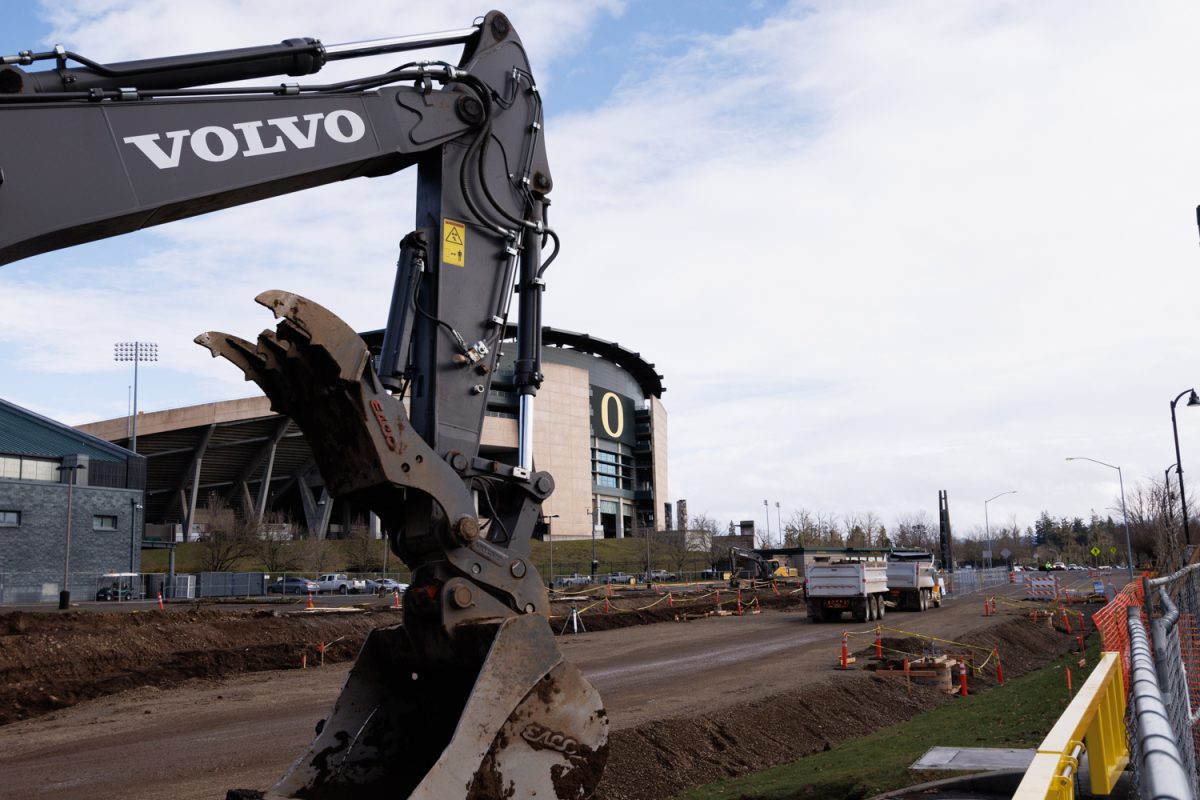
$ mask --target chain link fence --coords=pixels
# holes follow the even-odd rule
[[[1200,716],[1200,637],[1196,626],[1200,615],[1200,563],[1160,578],[1143,578],[1128,584],[1093,618],[1102,639],[1103,650],[1120,652],[1124,661],[1127,690],[1129,694],[1127,729],[1129,733],[1132,770],[1137,796],[1149,800],[1193,800],[1200,792],[1197,771],[1200,742],[1196,724]]]

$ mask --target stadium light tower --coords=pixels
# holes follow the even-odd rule
[[[114,361],[121,362],[133,361],[134,367],[133,399],[132,412],[131,442],[130,451],[137,453],[137,412],[138,380],[138,362],[154,362],[158,361],[157,343],[151,342],[132,341],[114,343]]]

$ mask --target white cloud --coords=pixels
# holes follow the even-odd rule
[[[898,1],[794,4],[759,26],[703,37],[631,60],[608,103],[590,110],[548,115],[547,138],[556,184],[552,221],[563,236],[563,254],[548,274],[546,323],[619,341],[656,363],[665,376],[672,446],[670,495],[720,520],[759,517],[762,499],[837,512],[870,508],[884,518],[934,505],[937,489],[948,489],[959,529],[982,522],[982,499],[1015,487],[1004,508],[1028,525],[1042,508],[1066,515],[1109,506],[1117,489],[1107,470],[1063,462],[1071,454],[1123,464],[1128,479],[1157,475],[1174,458],[1165,403],[1195,380],[1192,337],[1197,257],[1192,211],[1200,186],[1194,31],[1200,11],[1187,3],[972,2]],[[93,288],[67,265],[106,251],[99,244],[42,260],[67,276],[55,286],[0,270],[0,286],[22,309],[0,334],[7,349],[23,337],[70,333],[81,309],[134,307],[134,314],[102,323],[97,341],[153,336],[218,396],[240,395],[240,378],[187,342],[208,327],[249,335],[271,322],[251,301],[262,288],[289,288],[318,299],[361,329],[381,325],[397,240],[411,227],[411,175],[328,187],[158,229],[139,241],[138,268]],[[469,3],[162,3],[95,1],[46,6],[57,21],[56,40],[97,59],[114,60],[259,44],[298,34],[335,42],[462,26],[480,10]],[[544,1],[512,15],[544,87],[575,68],[597,19],[619,15],[636,31],[636,4]],[[1200,443],[1200,422],[1181,417],[1185,462]],[[97,361],[64,347],[56,368],[84,370]]]

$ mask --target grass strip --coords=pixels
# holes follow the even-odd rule
[[[959,773],[911,771],[907,768],[933,746],[1017,748],[1035,748],[1069,704],[1065,669],[1070,668],[1075,689],[1081,686],[1098,661],[1099,637],[1094,634],[1086,639],[1086,666],[1079,667],[1081,655],[1076,652],[980,694],[955,699],[910,720],[881,729],[875,733],[774,768],[697,787],[675,796],[672,800],[779,800],[802,798],[854,800]]]

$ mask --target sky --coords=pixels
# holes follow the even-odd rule
[[[1169,401],[1200,381],[1197,204],[1200,200],[1199,6],[1190,2],[854,0],[804,2],[715,0],[528,0],[505,10],[525,44],[545,103],[546,141],[555,184],[552,220],[564,246],[547,278],[544,323],[618,342],[655,364],[668,390],[670,484],[665,496],[721,522],[751,518],[773,530],[799,508],[845,516],[873,512],[887,525],[922,510],[936,522],[938,490],[947,490],[956,532],[982,528],[986,506],[990,525],[1029,527],[1043,509],[1055,516],[1119,513],[1118,473],[1075,456],[1121,465],[1126,488],[1156,480],[1175,462]],[[0,266],[0,397],[72,425],[127,414],[132,369],[112,359],[114,341],[157,341],[160,360],[139,369],[138,406],[143,412],[252,395],[237,370],[191,342],[203,330],[227,330],[250,338],[272,322],[252,297],[278,287],[316,299],[362,331],[384,325],[398,241],[412,226],[414,176],[403,174],[316,189]],[[279,0],[60,0],[7,6],[0,54],[61,44],[96,61],[116,61],[262,44],[305,35],[334,43],[465,27],[488,8],[463,2]],[[1179,437],[1186,475],[1200,469],[1200,411],[1179,405]],[[329,65],[319,82],[381,71],[400,61]]]

